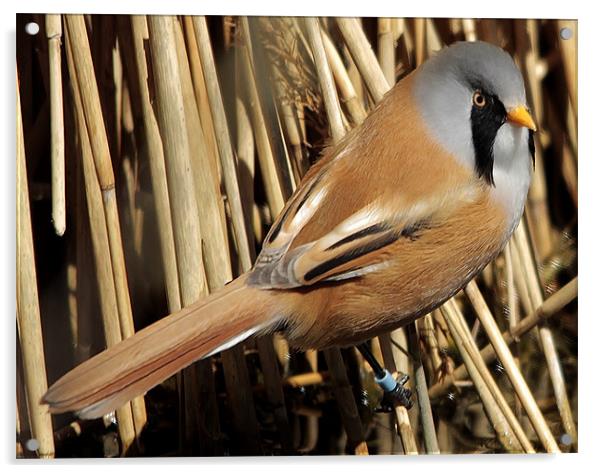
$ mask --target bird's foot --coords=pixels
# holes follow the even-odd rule
[[[396,377],[393,377],[387,370],[385,375],[387,379],[383,378],[376,381],[383,389],[383,396],[380,408],[375,409],[378,412],[391,412],[397,407],[402,406],[407,409],[411,408],[413,404],[412,397],[412,391],[404,387],[410,377],[406,374],[396,373]]]

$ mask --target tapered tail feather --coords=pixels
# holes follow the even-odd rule
[[[138,332],[133,336],[111,347],[73,369],[52,385],[42,399],[53,413],[76,411],[80,418],[96,418],[114,410],[133,398],[142,394],[185,367],[197,360],[230,347],[255,333],[269,328],[275,321],[275,314],[271,314],[267,302],[269,296],[267,292],[247,287],[244,282],[247,277],[243,276],[221,290],[176,313],[170,315]]]

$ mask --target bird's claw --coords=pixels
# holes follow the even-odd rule
[[[391,391],[383,391],[383,396],[380,408],[376,408],[376,412],[386,412],[384,413],[392,412],[397,407],[402,406],[407,409],[411,408],[413,404],[412,397],[412,391],[404,387],[409,379],[409,375],[403,374],[400,378],[396,380],[396,385]]]

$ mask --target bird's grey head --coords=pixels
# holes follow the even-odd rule
[[[534,124],[528,112],[522,75],[509,54],[499,47],[483,42],[458,42],[438,52],[417,70],[414,82],[414,95],[425,122],[434,138],[461,163],[471,167],[479,177],[492,186],[499,186],[498,181],[506,180],[510,187],[519,185],[526,195],[532,168]],[[508,192],[514,191],[511,187]]]

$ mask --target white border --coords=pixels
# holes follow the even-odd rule
[[[295,457],[291,458],[181,459],[176,460],[132,459],[110,462],[111,467],[119,469],[139,465],[150,471],[164,471],[166,464],[175,464],[179,470],[204,468],[208,471],[235,469],[245,473],[282,470],[285,466],[290,473],[321,466],[343,468],[347,471],[363,471],[371,465],[396,470],[414,468],[423,471],[452,469],[462,471],[487,468],[487,472],[508,472],[509,468],[531,467],[543,470],[547,473],[585,468],[601,461],[595,456],[599,447],[600,431],[601,391],[597,386],[601,377],[599,365],[602,358],[598,349],[602,315],[596,300],[600,290],[600,186],[602,157],[599,148],[601,115],[600,22],[594,2],[545,2],[519,0],[431,2],[421,1],[347,1],[343,4],[326,0],[279,1],[249,0],[190,1],[172,0],[165,2],[103,0],[99,2],[23,0],[7,6],[3,1],[2,11],[3,57],[0,91],[2,95],[2,140],[3,144],[1,202],[3,224],[1,232],[4,252],[1,290],[5,308],[3,312],[4,358],[9,378],[0,391],[3,423],[2,459],[14,467],[14,411],[15,217],[15,174],[14,81],[15,75],[14,44],[15,12],[153,13],[182,13],[272,15],[474,17],[499,17],[577,18],[579,22],[579,147],[580,229],[579,268],[580,272],[579,311],[581,318],[579,334],[580,353],[579,360],[580,384],[579,455],[539,455],[531,457],[506,455],[484,456],[443,456],[439,458],[400,458],[396,457],[346,458]],[[87,461],[54,461],[61,470],[81,469],[82,464],[96,471],[104,470],[109,463],[105,460]],[[40,462],[18,461],[20,465],[40,466]]]

